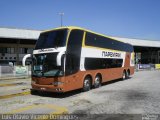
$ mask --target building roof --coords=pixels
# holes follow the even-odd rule
[[[0,38],[9,38],[24,39],[33,39],[37,40],[39,36],[42,31],[36,30],[19,29],[14,28],[0,28]],[[132,44],[134,46],[152,47],[159,47],[160,49],[160,41],[147,40],[139,39],[126,38],[118,37],[109,37],[120,41],[124,41],[123,42]],[[70,27],[73,28],[81,29],[83,28],[75,27]],[[64,27],[62,28],[66,28],[68,27]],[[58,29],[57,27],[56,29]]]
[[[137,39],[127,38],[117,37],[113,37],[111,38],[115,39],[128,43],[132,44],[133,46],[137,46],[150,47],[159,47],[160,49],[160,41],[151,40]]]
[[[0,38],[9,38],[24,39],[35,39],[35,41],[38,37],[41,31],[35,30],[20,29],[12,28],[0,28]]]

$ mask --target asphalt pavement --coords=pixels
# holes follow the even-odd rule
[[[145,118],[147,114],[159,120],[160,108],[160,70],[154,70],[152,71],[140,71],[135,73],[130,79],[124,80],[115,80],[111,82],[108,82],[104,84],[99,88],[91,90],[87,92],[82,92],[79,90],[63,94],[47,93],[42,93],[35,95],[30,95],[29,89],[31,88],[30,83],[30,78],[21,79],[5,80],[0,80],[0,113],[3,114],[11,113],[16,114],[20,113],[23,114],[67,114],[78,115],[79,118],[88,119],[93,119],[91,118],[100,119],[113,119],[117,120],[122,119],[131,119],[135,120]]]

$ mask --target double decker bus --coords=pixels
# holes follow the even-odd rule
[[[34,50],[32,55],[32,69],[31,94],[35,91],[61,92],[61,93],[69,91],[78,89],[82,89],[84,91],[89,91],[92,87],[96,88],[100,87],[102,83],[113,80],[121,78],[126,80],[130,75],[134,74],[134,53],[133,46],[127,43],[122,42],[104,35],[93,32],[82,28],[69,26],[71,27],[62,27],[51,30],[46,31],[41,33],[39,39],[38,39]]]

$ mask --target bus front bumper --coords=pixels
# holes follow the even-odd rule
[[[31,90],[36,91],[43,91],[46,92],[44,91],[49,92],[56,92],[61,93],[65,92],[62,86],[46,85],[34,84],[32,82],[31,86],[32,86]]]

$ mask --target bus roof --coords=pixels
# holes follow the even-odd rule
[[[73,30],[74,29],[82,30],[88,32],[98,35],[109,38],[113,40],[118,41],[124,43],[125,43],[125,42],[118,40],[106,35],[100,33],[94,32],[94,31],[83,28],[75,26],[63,26],[65,27],[60,27],[48,30],[43,31],[42,33],[48,32],[56,30],[67,29]],[[128,43],[126,44],[130,44],[130,45],[132,44]]]

